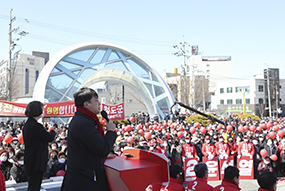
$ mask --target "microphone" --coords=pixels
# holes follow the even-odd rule
[[[109,122],[108,113],[107,115],[106,111],[102,110],[101,112],[101,116],[106,119],[107,122]]]

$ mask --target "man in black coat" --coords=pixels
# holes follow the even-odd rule
[[[97,117],[100,111],[100,104],[97,93],[92,89],[83,87],[74,94],[75,102],[75,106],[77,107],[77,111],[70,123],[67,141],[68,145],[67,171],[62,186],[62,190],[71,191],[76,191],[80,190],[89,191],[89,190],[108,191],[108,182],[104,166],[104,161],[105,159],[111,151],[115,142],[117,135],[115,131],[115,125],[111,120],[106,124],[107,132],[105,135],[102,127]]]

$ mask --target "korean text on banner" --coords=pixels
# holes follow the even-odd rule
[[[250,156],[241,156],[241,158],[237,160],[237,166],[240,171],[240,179],[254,179],[254,174],[253,163],[253,159],[250,159]]]
[[[213,160],[208,160],[208,158],[207,157],[203,157],[203,162],[207,165],[208,169],[208,181],[214,181],[219,180],[219,165],[218,158],[217,156],[212,159]]]
[[[105,110],[107,112],[108,116],[109,119],[114,121],[115,120],[123,120],[125,119],[124,108],[124,104],[122,103],[115,105],[109,105],[102,103],[102,110]]]
[[[233,156],[229,156],[228,159],[220,159],[220,170],[221,180],[223,180],[224,176],[224,170],[229,166],[234,166],[234,158]]]

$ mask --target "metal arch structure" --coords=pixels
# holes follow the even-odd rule
[[[88,42],[85,43],[74,45],[62,50],[49,60],[42,70],[36,82],[33,94],[33,99],[45,102],[55,102],[73,100],[72,95],[81,87],[86,86],[90,86],[95,83],[102,81],[113,81],[118,82],[127,86],[134,90],[144,102],[150,115],[158,114],[160,118],[164,118],[164,113],[168,112],[175,99],[169,87],[159,74],[148,64],[136,54],[121,47],[111,44],[99,42]]]

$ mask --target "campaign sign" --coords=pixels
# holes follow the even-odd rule
[[[229,156],[228,159],[220,159],[220,172],[221,180],[223,180],[224,176],[224,170],[229,166],[234,166],[234,158],[233,156]]]
[[[254,174],[253,163],[253,159],[249,159],[251,158],[248,156],[241,156],[241,158],[237,160],[237,166],[240,171],[240,179],[254,179]]]
[[[212,159],[213,160],[208,160],[208,158],[207,157],[203,157],[203,162],[207,165],[208,169],[208,181],[214,181],[219,180],[219,165],[218,158],[217,156]]]
[[[102,110],[105,110],[107,112],[108,116],[109,119],[114,121],[115,120],[123,120],[125,119],[124,108],[124,103],[122,103],[115,105],[109,105],[102,103]]]
[[[196,176],[194,170],[194,166],[199,163],[198,162],[197,158],[185,158],[184,167],[185,182],[188,183],[196,178]]]

